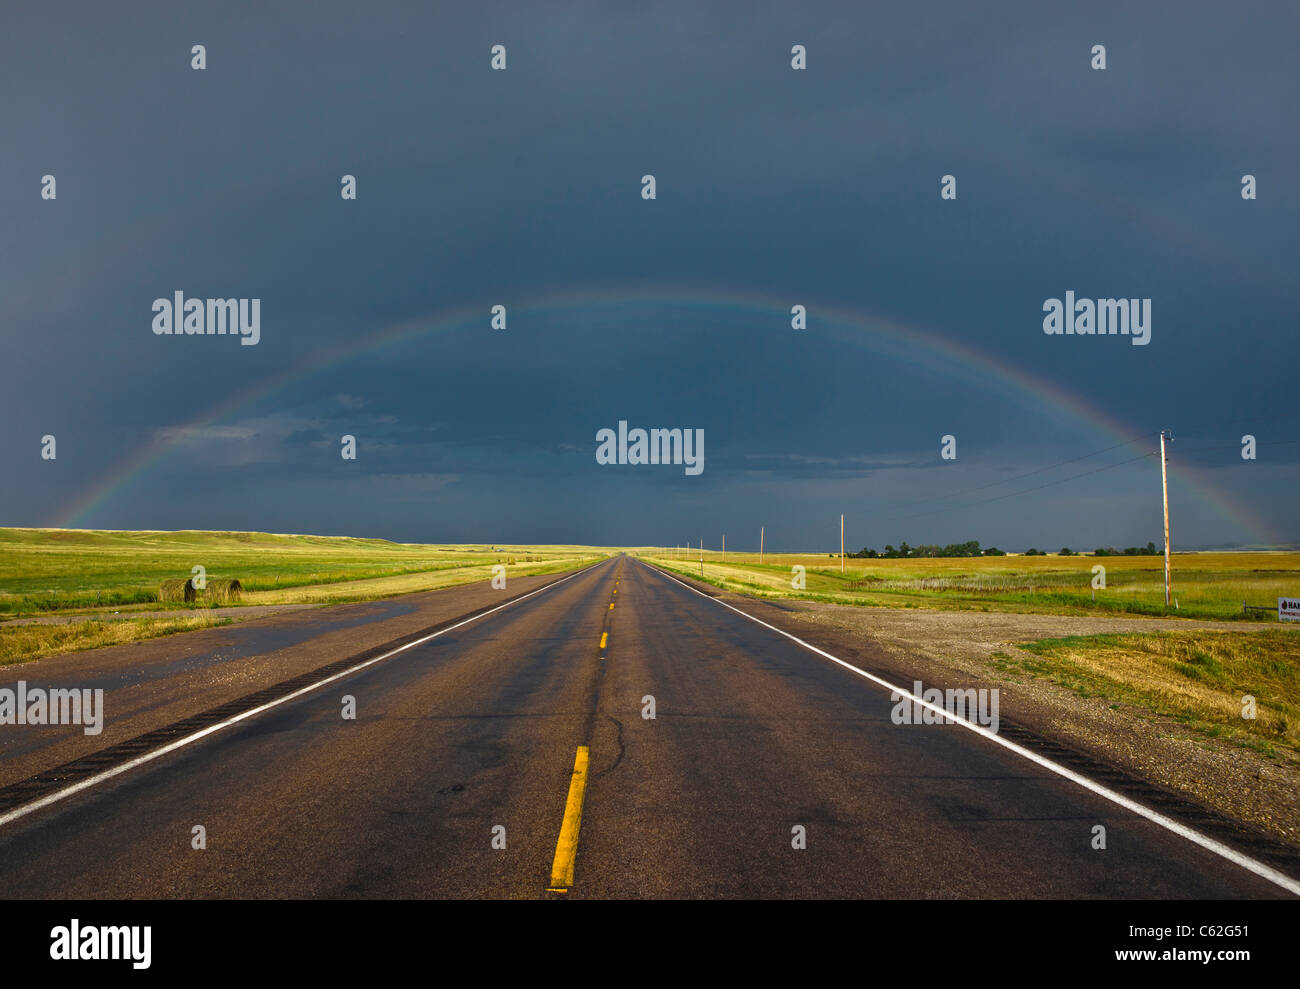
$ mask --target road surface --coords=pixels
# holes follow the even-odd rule
[[[894,725],[889,690],[631,557],[615,557],[354,671],[132,767],[66,795],[46,787],[47,806],[18,805],[0,812],[0,897],[646,898],[651,897],[1129,898],[1288,897],[1289,889],[961,725]],[[1105,849],[1094,848],[1097,825],[1105,828]],[[347,696],[355,700],[355,719],[343,717]],[[206,848],[194,848],[196,826],[203,829]]]

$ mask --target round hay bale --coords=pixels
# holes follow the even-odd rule
[[[164,580],[160,585],[159,598],[160,602],[189,602],[195,600],[197,593],[191,578],[176,578]]]
[[[214,602],[225,603],[238,600],[242,592],[242,584],[238,579],[230,578],[209,578],[204,598]]]

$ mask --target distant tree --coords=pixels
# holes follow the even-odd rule
[[[1068,547],[1063,547],[1058,555],[1065,556],[1070,556],[1077,555],[1073,550]]]
[[[1030,556],[1047,555],[1034,548],[1030,548],[1025,552],[1024,556]]]
[[[1004,556],[1006,554],[995,547],[989,547],[983,551],[983,556]]]

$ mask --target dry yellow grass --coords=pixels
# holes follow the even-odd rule
[[[230,623],[231,619],[219,617],[219,613],[197,613],[183,618],[126,619],[76,622],[65,624],[31,624],[0,629],[0,666],[22,662],[45,656],[121,644],[186,631]]]
[[[1081,693],[1138,705],[1183,722],[1206,734],[1221,735],[1264,749],[1276,745],[1300,752],[1300,635],[1294,630],[1278,628],[1243,631],[1205,631],[1083,636],[1042,640],[1022,645],[1020,656],[1003,656],[999,665],[1046,678]],[[1251,710],[1246,698],[1254,698],[1254,718],[1243,716]]]

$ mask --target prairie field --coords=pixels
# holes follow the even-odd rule
[[[122,531],[0,528],[0,618],[97,610],[149,610],[157,607],[162,580],[190,577],[194,566],[203,566],[208,580],[238,579],[244,588],[239,600],[227,603],[249,605],[363,600],[490,578],[493,564],[505,564],[509,576],[551,572],[601,557],[606,552],[588,547],[399,544],[378,539],[241,532],[161,531]],[[165,609],[212,607],[201,597],[192,603],[166,602]]]
[[[505,564],[508,578],[571,570],[619,550],[575,545],[405,544],[366,538],[241,532],[26,529],[0,529],[0,621],[82,616],[81,625],[7,625],[0,628],[0,663],[148,638],[246,617],[226,607],[319,604],[365,601],[491,579],[493,565]],[[1300,596],[1300,553],[1188,553],[1173,558],[1175,609],[1163,606],[1163,557],[1013,556],[957,558],[847,559],[815,554],[759,554],[704,552],[703,579],[728,590],[763,597],[798,598],[844,604],[917,608],[1105,615],[1128,614],[1277,623],[1273,610],[1278,596]],[[195,566],[203,567],[207,581],[239,580],[243,592],[226,601],[200,592],[193,601],[159,601],[162,581],[189,578]],[[699,555],[645,547],[628,551],[685,575],[700,578]],[[1105,588],[1093,590],[1094,565],[1105,566]],[[802,590],[791,587],[795,566],[804,568]],[[1242,602],[1271,610],[1243,614]]]
[[[1131,614],[1248,621],[1275,621],[1277,597],[1300,596],[1300,553],[1268,552],[1176,553],[1172,559],[1173,604],[1165,608],[1163,557],[1059,555],[880,559],[845,559],[843,574],[839,558],[813,554],[766,554],[722,553],[704,551],[703,580],[726,589],[757,596],[799,598],[860,605],[1090,614]],[[679,555],[671,549],[637,549],[641,557],[687,576],[701,578],[700,551]],[[1094,566],[1104,566],[1105,588],[1094,589]],[[792,588],[796,566],[804,567],[804,588]],[[1274,612],[1243,612],[1243,603]]]

